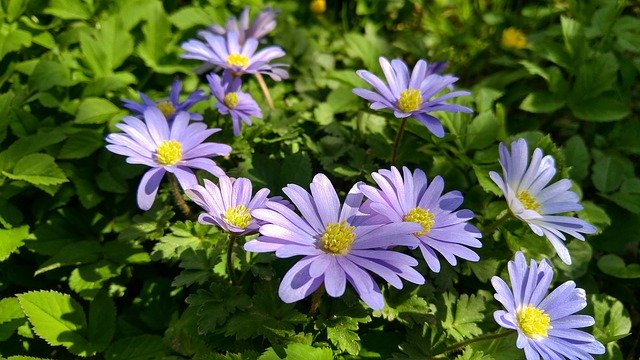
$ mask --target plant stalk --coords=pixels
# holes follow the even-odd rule
[[[395,165],[397,157],[399,147],[406,124],[408,117],[404,117],[406,118],[402,118],[400,126],[395,138],[392,151],[391,164],[392,166]]]
[[[226,257],[227,272],[232,284],[233,285],[237,285],[237,281],[235,275],[234,262],[233,264],[234,257],[234,253],[235,243],[237,238],[238,237],[232,234],[229,234],[229,240]]]
[[[514,333],[509,331],[501,332],[500,333],[500,329],[497,333],[484,335],[471,339],[459,342],[446,348],[443,350],[435,354],[430,359],[436,360],[437,359],[448,359],[447,354],[451,352],[456,350],[461,349],[473,343],[482,341],[499,339],[513,334]]]
[[[184,215],[189,219],[194,219],[194,216],[189,206],[185,201],[182,194],[181,189],[176,178],[174,174],[169,174],[169,180],[172,194],[176,204]]]
[[[309,315],[314,316],[315,316],[318,310],[321,303],[322,296],[325,292],[325,289],[323,285],[322,285],[312,294],[310,310],[309,311]]]
[[[263,76],[259,73],[255,73],[255,76],[262,91],[269,108],[272,109],[274,108],[274,104],[272,99],[268,88],[264,80]]]

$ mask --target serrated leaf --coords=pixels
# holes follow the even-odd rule
[[[458,297],[449,293],[444,293],[443,297],[446,308],[446,316],[442,323],[443,327],[451,337],[458,341],[482,334],[482,332],[477,323],[484,319],[483,312],[485,308],[485,299],[479,296],[462,294]]]
[[[29,236],[29,229],[28,225],[24,225],[19,227],[11,229],[0,229],[0,262],[8,258],[11,254],[19,249],[23,244],[24,239]]]
[[[21,326],[26,322],[26,317],[21,308],[18,299],[14,297],[10,297],[0,300],[0,341],[5,341]]]
[[[115,342],[108,348],[105,354],[105,360],[145,360],[160,359],[169,354],[169,350],[164,344],[161,336],[153,335],[142,335],[121,339]]]
[[[125,114],[122,110],[109,101],[103,98],[90,97],[84,99],[79,106],[76,115],[75,122],[79,124],[100,124],[105,122],[119,114]]]
[[[208,290],[201,289],[195,294],[190,294],[186,300],[190,307],[194,307],[197,309],[198,321],[198,333],[202,335],[206,334],[215,330],[226,322],[229,316],[237,310],[247,308],[251,303],[250,298],[242,292],[241,288],[221,285],[213,283]],[[252,326],[256,326],[254,322]]]
[[[610,342],[615,341],[629,335],[631,328],[631,320],[627,311],[622,303],[613,297],[605,294],[594,294],[590,296],[590,303],[593,304],[595,324],[593,328],[593,334],[595,338],[605,345]]]
[[[331,320],[327,327],[327,337],[331,343],[333,343],[339,350],[344,351],[352,355],[358,355],[361,348],[360,337],[356,331],[359,329],[359,320],[344,316],[340,316]]]
[[[121,264],[116,264],[106,260],[102,260],[77,267],[72,270],[68,281],[70,289],[77,293],[81,297],[89,300],[93,299],[102,288],[106,281],[120,275],[125,265]]]
[[[50,344],[55,346],[60,345],[65,347],[74,354],[82,356],[87,356],[91,355],[95,352],[90,345],[86,338],[87,325],[84,311],[80,305],[68,295],[53,291],[34,291],[17,295],[20,305],[31,323],[36,334]]]
[[[39,154],[30,154],[17,161],[17,162],[11,173],[3,171],[2,173],[9,178],[16,180],[22,180],[38,186],[44,186],[59,185],[68,181],[67,177],[55,162],[55,160],[51,155],[37,153]]]
[[[599,269],[604,273],[611,276],[618,278],[631,279],[640,278],[640,264],[632,264],[626,265],[623,259],[618,256],[614,254],[608,254],[603,256],[599,259],[597,264]]]
[[[110,343],[114,335],[116,328],[116,309],[114,301],[109,295],[107,291],[104,290],[99,292],[90,304],[88,330],[88,338],[95,350],[99,352],[105,350]]]
[[[13,168],[15,164],[26,156],[37,152],[48,146],[59,143],[67,138],[61,128],[55,128],[57,129],[41,131],[36,134],[24,137],[17,140],[6,149],[0,153],[0,170],[9,170]]]
[[[320,348],[298,343],[287,344],[284,350],[286,354],[286,359],[323,360],[332,360],[335,358],[332,350],[328,348]],[[275,352],[273,348],[268,348],[257,360],[281,360],[282,358]]]

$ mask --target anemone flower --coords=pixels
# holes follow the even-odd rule
[[[458,112],[472,113],[472,110],[464,106],[446,103],[445,100],[471,94],[467,91],[454,91],[432,99],[435,96],[457,81],[458,77],[437,74],[434,70],[441,70],[434,66],[430,68],[425,60],[419,60],[411,73],[406,65],[401,59],[395,59],[390,62],[385,57],[380,57],[379,61],[386,79],[387,84],[367,70],[358,70],[356,74],[373,87],[374,91],[361,88],[354,88],[353,93],[371,102],[370,108],[375,110],[386,109],[392,110],[396,118],[405,118],[410,117],[414,118],[427,127],[437,137],[444,137],[444,129],[440,121],[429,113],[435,111]]]
[[[228,155],[232,148],[228,145],[210,142],[203,142],[210,136],[221,129],[207,129],[206,125],[202,123],[189,124],[189,114],[183,111],[177,114],[173,122],[169,124],[166,118],[158,108],[149,108],[143,112],[144,121],[132,116],[124,117],[123,122],[115,126],[125,132],[111,134],[106,137],[107,149],[114,153],[125,156],[128,163],[145,165],[151,168],[144,174],[138,187],[137,196],[138,206],[143,210],[150,209],[155,199],[160,183],[166,172],[172,173],[176,178],[182,189],[187,189],[198,183],[192,169],[202,169],[216,176],[223,176],[224,172],[210,157]]]
[[[269,7],[262,10],[255,18],[253,22],[249,23],[249,7],[245,7],[242,12],[239,18],[233,16],[228,19],[224,27],[217,24],[212,25],[206,30],[218,35],[226,35],[227,33],[234,32],[238,34],[238,39],[240,44],[244,44],[248,38],[252,38],[259,40],[263,38],[269,33],[274,30],[277,24],[275,19],[278,14],[278,12]]]
[[[252,123],[250,119],[251,116],[261,118],[262,114],[261,109],[253,98],[247,93],[240,91],[242,83],[240,77],[234,77],[226,70],[221,78],[217,75],[212,73],[207,75],[207,79],[212,93],[217,100],[216,107],[220,114],[232,116],[233,132],[235,136],[239,136],[241,132],[241,127],[243,122],[250,126]]]
[[[436,176],[429,185],[425,173],[418,168],[413,173],[404,166],[402,175],[396,167],[391,167],[390,171],[385,169],[372,173],[372,177],[379,187],[361,184],[359,189],[369,200],[367,204],[368,208],[386,223],[413,222],[420,224],[420,230],[412,234],[418,241],[421,252],[430,269],[435,272],[440,272],[440,262],[436,253],[441,254],[452,266],[457,264],[457,257],[470,261],[479,261],[479,256],[470,248],[478,248],[482,246],[479,240],[481,234],[476,227],[467,222],[475,216],[472,211],[465,209],[457,210],[464,200],[459,191],[453,191],[442,194],[444,187],[444,181],[440,176]]]
[[[204,180],[204,186],[197,185],[185,191],[189,198],[205,210],[198,218],[200,223],[217,226],[232,234],[239,235],[245,235],[257,232],[261,222],[254,219],[251,215],[251,211],[265,207],[268,200],[269,189],[260,189],[252,198],[252,182],[246,178],[233,179],[224,175],[219,177],[219,186],[207,179]]]
[[[253,38],[246,39],[245,43],[241,45],[237,32],[228,32],[225,37],[206,31],[202,31],[200,35],[204,38],[205,42],[198,40],[192,39],[182,44],[182,48],[187,52],[181,56],[187,59],[194,59],[201,60],[229,71],[235,76],[240,76],[243,74],[249,74],[262,73],[268,75],[274,80],[279,81],[288,77],[288,72],[281,68],[288,65],[279,63],[275,64],[268,64],[274,59],[284,56],[285,52],[279,47],[275,46],[268,46],[257,52],[258,41]]]
[[[552,359],[593,359],[592,354],[604,354],[605,347],[590,334],[576,329],[593,325],[596,321],[589,315],[574,314],[587,306],[585,291],[571,281],[567,281],[547,295],[553,276],[553,270],[549,261],[545,259],[538,263],[532,259],[528,267],[525,258],[521,252],[517,252],[514,261],[509,261],[508,270],[511,288],[501,278],[494,276],[491,281],[496,293],[493,297],[503,305],[505,310],[494,311],[494,319],[501,327],[518,331],[516,346],[524,351],[527,360]]]
[[[421,228],[418,224],[403,222],[381,225],[363,225],[365,219],[359,211],[363,196],[354,185],[341,206],[335,188],[324,174],[317,174],[310,185],[311,193],[296,185],[290,184],[282,189],[300,212],[301,216],[285,206],[274,202],[267,203],[266,208],[254,210],[252,214],[255,218],[265,222],[259,229],[261,236],[245,244],[245,250],[255,252],[275,252],[276,257],[285,258],[304,255],[285,275],[279,287],[279,295],[284,302],[291,303],[307,297],[323,284],[329,296],[338,297],[344,293],[347,282],[351,284],[364,302],[373,309],[383,309],[384,301],[380,289],[371,274],[376,274],[398,289],[403,287],[402,278],[417,284],[424,284],[424,278],[411,267],[418,264],[413,257],[388,249],[394,246],[416,246],[417,242],[412,234]]]
[[[145,111],[146,110],[154,107],[159,109],[165,116],[169,122],[173,121],[177,113],[182,112],[187,112],[189,108],[190,108],[197,103],[208,98],[208,97],[203,90],[197,90],[190,94],[188,96],[184,102],[180,102],[179,98],[182,87],[182,82],[179,80],[175,80],[172,85],[168,99],[159,101],[153,101],[148,96],[141,92],[138,93],[143,103],[139,103],[128,99],[123,99],[124,107],[132,111],[137,118],[142,118]],[[199,121],[203,119],[202,115],[197,113],[189,113],[190,119],[193,120]]]
[[[502,142],[499,147],[500,159],[504,177],[493,171],[490,172],[490,177],[498,186],[502,190],[510,210],[517,218],[527,223],[533,232],[539,236],[545,236],[551,243],[563,262],[571,265],[571,258],[564,242],[566,238],[564,233],[584,241],[582,234],[592,234],[596,232],[596,228],[583,220],[569,216],[554,215],[554,214],[577,211],[583,208],[578,202],[579,198],[577,194],[570,190],[572,184],[569,179],[562,179],[552,184],[548,185],[556,173],[554,158],[548,155],[544,157],[541,148],[536,148],[529,163],[528,143],[523,139],[519,139],[511,144],[511,154]]]

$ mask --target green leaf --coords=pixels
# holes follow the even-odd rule
[[[345,316],[341,316],[335,319],[332,319],[330,326],[327,326],[327,337],[331,343],[332,343],[341,351],[345,351],[352,355],[358,355],[361,348],[360,338],[357,333],[359,326],[359,322],[355,319]]]
[[[131,241],[115,240],[117,241],[111,241],[104,243],[103,248],[104,258],[119,264],[146,264],[150,262],[151,258],[143,246],[135,242]]]
[[[598,233],[601,233],[604,228],[611,224],[611,219],[604,210],[596,205],[590,201],[582,201],[581,204],[583,205],[584,209],[578,212],[578,216],[582,219],[595,226],[599,229]]]
[[[341,86],[331,91],[327,97],[326,103],[329,104],[334,113],[341,113],[353,110],[358,110],[361,106],[359,102],[360,98],[352,92],[352,88],[347,86]]]
[[[565,46],[574,61],[581,61],[584,57],[587,45],[583,29],[580,23],[573,19],[563,16],[561,18],[561,25]]]
[[[99,352],[104,351],[110,343],[114,335],[116,328],[116,309],[114,301],[109,295],[107,291],[100,291],[90,304],[88,331],[88,338],[95,350]]]
[[[623,119],[628,116],[631,112],[629,101],[622,98],[615,93],[611,92],[606,92],[595,98],[576,100],[574,101],[570,98],[569,106],[572,112],[578,119],[599,122],[617,121]]]
[[[20,180],[28,182],[35,185],[49,186],[52,185],[58,185],[68,181],[67,177],[64,173],[57,165],[54,158],[52,156],[45,154],[31,154],[24,157],[17,162],[11,173],[3,171],[2,173],[6,176],[14,180]]]
[[[55,86],[68,86],[73,84],[69,69],[64,65],[59,62],[52,61],[43,59],[39,61],[29,78],[29,87],[39,91],[45,91]]]
[[[556,94],[546,91],[536,91],[529,93],[520,105],[520,109],[534,113],[551,113],[565,106],[565,98]]]
[[[593,53],[585,63],[578,67],[576,77],[571,96],[581,100],[592,99],[598,97],[603,93],[610,90],[614,90],[614,86],[617,80],[617,75],[619,68],[617,59],[613,53]]]
[[[458,297],[450,293],[445,293],[442,295],[446,309],[446,316],[442,323],[443,327],[449,336],[453,337],[456,341],[460,341],[466,338],[470,338],[482,334],[482,331],[477,323],[484,319],[483,312],[485,308],[485,301],[487,300],[480,296],[463,294]]]
[[[328,125],[334,121],[334,112],[330,104],[326,103],[320,103],[313,111],[316,122],[322,126]]]
[[[568,139],[563,148],[566,162],[568,166],[571,166],[570,172],[571,178],[577,181],[580,181],[586,178],[589,172],[589,167],[591,159],[587,146],[583,139],[579,135],[575,135]]]
[[[640,264],[632,264],[626,265],[623,259],[618,256],[614,254],[608,254],[603,256],[599,259],[597,264],[599,269],[606,274],[617,278],[630,279],[640,278]]]
[[[571,256],[572,264],[570,265],[565,264],[559,257],[555,257],[552,261],[553,265],[559,272],[558,281],[575,280],[583,276],[587,273],[592,257],[593,252],[591,247],[588,242],[576,239],[569,240],[566,245]]]
[[[79,106],[76,115],[75,122],[81,124],[101,124],[119,115],[124,114],[123,111],[108,100],[101,98],[90,97],[84,99]]]
[[[156,1],[147,16],[145,25],[143,25],[143,29],[144,39],[137,48],[138,55],[143,59],[145,63],[156,71],[161,70],[159,66],[161,60],[167,53],[168,45],[172,43],[173,36],[171,32],[171,24],[167,15],[164,10],[161,2]]]
[[[494,143],[499,132],[501,124],[497,117],[490,111],[484,112],[475,117],[468,126],[465,141],[466,145],[466,149],[471,150],[483,149]]]
[[[26,318],[20,306],[18,299],[14,297],[11,297],[0,300],[0,341],[4,341],[11,337],[19,327],[25,324]]]
[[[185,6],[172,13],[169,18],[170,22],[180,29],[183,30],[191,28],[195,26],[205,27],[213,23],[217,23],[216,19],[201,7],[197,6]]]
[[[88,356],[93,354],[91,347],[85,336],[87,328],[85,314],[81,306],[68,295],[53,291],[34,291],[26,293],[18,294],[17,297],[24,312],[27,316],[36,334],[52,346],[62,345],[74,354],[82,356]]]
[[[142,335],[140,336],[128,337],[114,342],[107,350],[104,356],[104,360],[141,360],[160,359],[169,354],[169,349],[164,345],[162,337],[157,335]]]
[[[44,10],[44,14],[49,14],[62,19],[73,19],[86,20],[91,17],[92,13],[88,6],[82,1],[77,0],[51,0],[49,7]]]
[[[208,291],[201,289],[195,294],[190,294],[186,300],[190,307],[197,307],[198,323],[198,334],[203,335],[215,330],[226,322],[229,316],[237,310],[247,308],[251,303],[250,298],[243,292],[241,288],[226,286],[220,284],[212,283]],[[254,321],[253,326],[257,325]]]
[[[503,195],[500,189],[491,179],[489,175],[489,171],[494,170],[493,167],[482,166],[473,164],[475,165],[472,165],[474,173],[477,179],[479,184],[485,192],[493,194],[499,196]]]
[[[82,298],[90,300],[94,298],[103,287],[106,281],[120,275],[125,265],[111,262],[107,260],[101,260],[96,262],[77,267],[72,270],[68,280],[70,289],[77,293]]]
[[[595,338],[604,344],[615,341],[624,337],[628,336],[631,329],[631,320],[627,311],[622,303],[613,297],[603,294],[594,294],[590,296],[590,301],[593,305],[595,324],[593,330],[593,334]]]
[[[51,258],[42,264],[39,269],[35,271],[34,275],[38,275],[43,273],[63,266],[72,265],[79,265],[84,263],[88,263],[96,261],[100,258],[101,252],[101,244],[94,240],[89,240],[85,241],[75,242],[63,247]]]
[[[597,151],[593,151],[594,161],[592,168],[592,174],[591,179],[597,190],[603,193],[609,193],[618,189],[621,185],[625,178],[632,177],[634,172],[633,166],[628,159],[620,156],[607,154]]]
[[[97,150],[103,147],[105,143],[102,134],[96,131],[86,130],[81,130],[71,135],[63,145],[57,157],[59,159],[78,159],[87,157]]]
[[[613,201],[618,205],[622,207],[627,210],[636,214],[640,214],[640,179],[636,177],[628,178],[623,180],[622,184],[618,192],[610,195],[606,195],[605,197]]]
[[[25,47],[31,46],[32,35],[28,32],[17,28],[17,23],[9,25],[4,23],[0,25],[0,58],[4,58],[5,55],[11,52],[18,51]]]
[[[390,291],[385,298],[385,307],[381,310],[372,312],[374,317],[382,317],[389,321],[397,320],[405,324],[410,327],[414,325],[419,325],[429,321],[433,321],[436,310],[435,305],[428,303],[424,298],[419,296],[416,291],[408,291]]]
[[[37,152],[51,145],[56,144],[66,139],[66,136],[61,128],[57,128],[52,130],[41,131],[36,134],[24,137],[17,140],[6,149],[0,153],[0,170],[9,170],[13,168],[15,164],[26,156]]]
[[[19,249],[23,244],[24,239],[29,236],[29,225],[24,225],[19,227],[11,229],[0,229],[0,262],[8,258],[11,254]]]
[[[320,348],[298,343],[287,344],[284,350],[286,354],[286,359],[323,360],[333,360],[334,356],[333,351],[329,348]],[[257,360],[281,360],[282,358],[277,354],[273,348],[268,348]]]
[[[346,43],[346,49],[348,54],[362,60],[366,68],[371,70],[379,68],[378,59],[382,51],[377,43],[362,35],[357,33],[348,33],[344,35]]]
[[[474,98],[477,105],[477,110],[479,113],[483,113],[487,111],[491,111],[493,109],[495,101],[505,94],[501,91],[496,89],[484,87],[478,90],[474,90],[473,93]]]

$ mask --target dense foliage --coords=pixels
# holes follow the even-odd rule
[[[503,307],[494,299],[493,276],[508,280],[507,264],[519,250],[529,259],[549,259],[555,273],[552,288],[571,280],[586,291],[588,307],[580,313],[593,316],[595,324],[585,329],[607,348],[601,359],[630,360],[640,357],[640,96],[640,4],[623,0],[561,0],[540,2],[472,0],[333,0],[325,1],[200,0],[0,0],[0,356],[11,359],[271,359],[525,359],[524,352],[516,347],[516,332],[500,328],[492,314]],[[459,190],[464,197],[462,208],[475,212],[471,222],[482,234],[477,263],[461,259],[455,267],[440,258],[440,272],[431,271],[417,249],[396,249],[419,260],[416,270],[427,280],[422,286],[407,281],[400,290],[376,277],[386,305],[373,311],[351,286],[338,298],[320,292],[294,303],[284,303],[278,292],[280,281],[299,258],[280,259],[273,254],[244,251],[243,245],[259,235],[231,236],[220,227],[196,221],[202,209],[183,193],[174,194],[167,176],[148,212],[140,209],[135,195],[146,166],[129,164],[106,148],[106,138],[129,113],[121,99],[140,100],[139,90],[155,101],[166,99],[175,78],[183,81],[182,100],[197,89],[212,94],[201,62],[180,57],[186,52],[180,46],[211,24],[224,24],[230,16],[236,16],[249,5],[252,17],[269,5],[278,11],[277,26],[259,46],[277,45],[287,53],[276,61],[288,64],[289,77],[278,82],[264,76],[275,107],[270,109],[255,77],[244,75],[242,89],[256,100],[263,115],[235,136],[231,118],[215,107],[215,97],[197,103],[188,111],[202,115],[206,126],[223,129],[207,140],[231,146],[231,154],[213,158],[229,177],[251,179],[254,191],[268,187],[271,196],[284,196],[283,187],[294,183],[307,190],[316,173],[327,175],[342,201],[356,182],[375,185],[371,173],[390,168],[393,153],[396,166],[423,170],[429,180],[441,175],[446,191]],[[567,237],[572,264],[563,263],[550,243],[518,219],[506,217],[511,212],[501,190],[490,178],[489,171],[500,172],[499,146],[521,138],[555,159],[555,180],[569,178],[585,209],[572,214],[598,228],[583,241]],[[420,59],[448,62],[444,73],[458,77],[455,87],[472,93],[448,101],[474,109],[474,113],[433,112],[444,126],[445,136],[439,138],[417,120],[400,121],[391,112],[370,110],[369,102],[355,95],[352,88],[370,88],[355,72],[361,68],[381,76],[379,57],[402,59],[412,68]],[[175,195],[186,201],[191,213],[176,205]],[[218,177],[197,170],[199,182]]]

